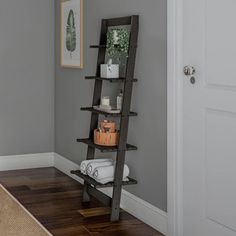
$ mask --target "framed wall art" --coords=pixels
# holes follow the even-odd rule
[[[71,68],[83,68],[83,0],[61,0],[61,66]]]

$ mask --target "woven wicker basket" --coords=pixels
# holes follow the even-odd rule
[[[99,132],[99,130],[97,129],[95,130],[94,131],[94,143],[98,145],[105,146],[116,146],[118,143],[118,136],[119,136],[118,132],[111,133]]]

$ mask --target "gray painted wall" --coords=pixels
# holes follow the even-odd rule
[[[47,152],[53,151],[54,147],[54,49],[54,4],[53,0],[0,0],[0,99],[0,155],[6,155]]]
[[[166,56],[166,0],[84,0],[85,21],[84,30],[85,70],[69,69],[63,69],[59,67],[60,53],[60,10],[59,1],[56,1],[56,122],[56,135],[55,139],[56,147],[56,152],[73,161],[79,163],[86,157],[86,146],[76,143],[76,138],[81,137],[87,137],[88,133],[90,118],[90,114],[85,112],[80,111],[80,106],[91,105],[92,100],[93,82],[84,81],[84,75],[94,75],[97,55],[97,50],[89,49],[89,45],[99,43],[100,23],[101,18],[105,18],[123,16],[134,14],[140,14],[140,33],[136,69],[136,77],[140,79],[134,88],[132,109],[140,114],[137,118],[131,118],[129,134],[129,142],[138,146],[139,150],[136,152],[131,152],[127,153],[127,162],[131,169],[131,173],[139,182],[138,186],[126,187],[127,190],[136,195],[162,209],[166,211],[166,206],[167,196],[166,191],[167,185],[166,176],[167,174],[166,165],[167,160],[166,153]],[[106,87],[103,94],[109,94],[108,87]]]

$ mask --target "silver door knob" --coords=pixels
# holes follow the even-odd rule
[[[185,66],[183,71],[186,76],[191,76],[195,74],[196,73],[196,69],[192,66]]]

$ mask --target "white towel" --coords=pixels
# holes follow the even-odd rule
[[[114,163],[113,160],[106,160],[108,161],[100,162],[90,162],[87,166],[87,170],[86,168],[87,176],[88,174],[91,178],[93,176],[94,170],[98,167],[102,167],[114,165],[112,164]]]
[[[92,162],[103,162],[111,160],[109,159],[93,159],[91,160],[86,160],[81,162],[80,169],[81,173],[86,175],[87,174],[86,171],[88,164]]]
[[[113,178],[114,180],[115,166],[116,165],[111,165],[113,166],[97,167],[94,171],[93,177],[96,181],[101,182],[98,180],[109,178]],[[128,177],[129,173],[129,169],[127,165],[124,165],[123,179],[126,179],[124,178]],[[108,182],[110,182],[109,180]]]

